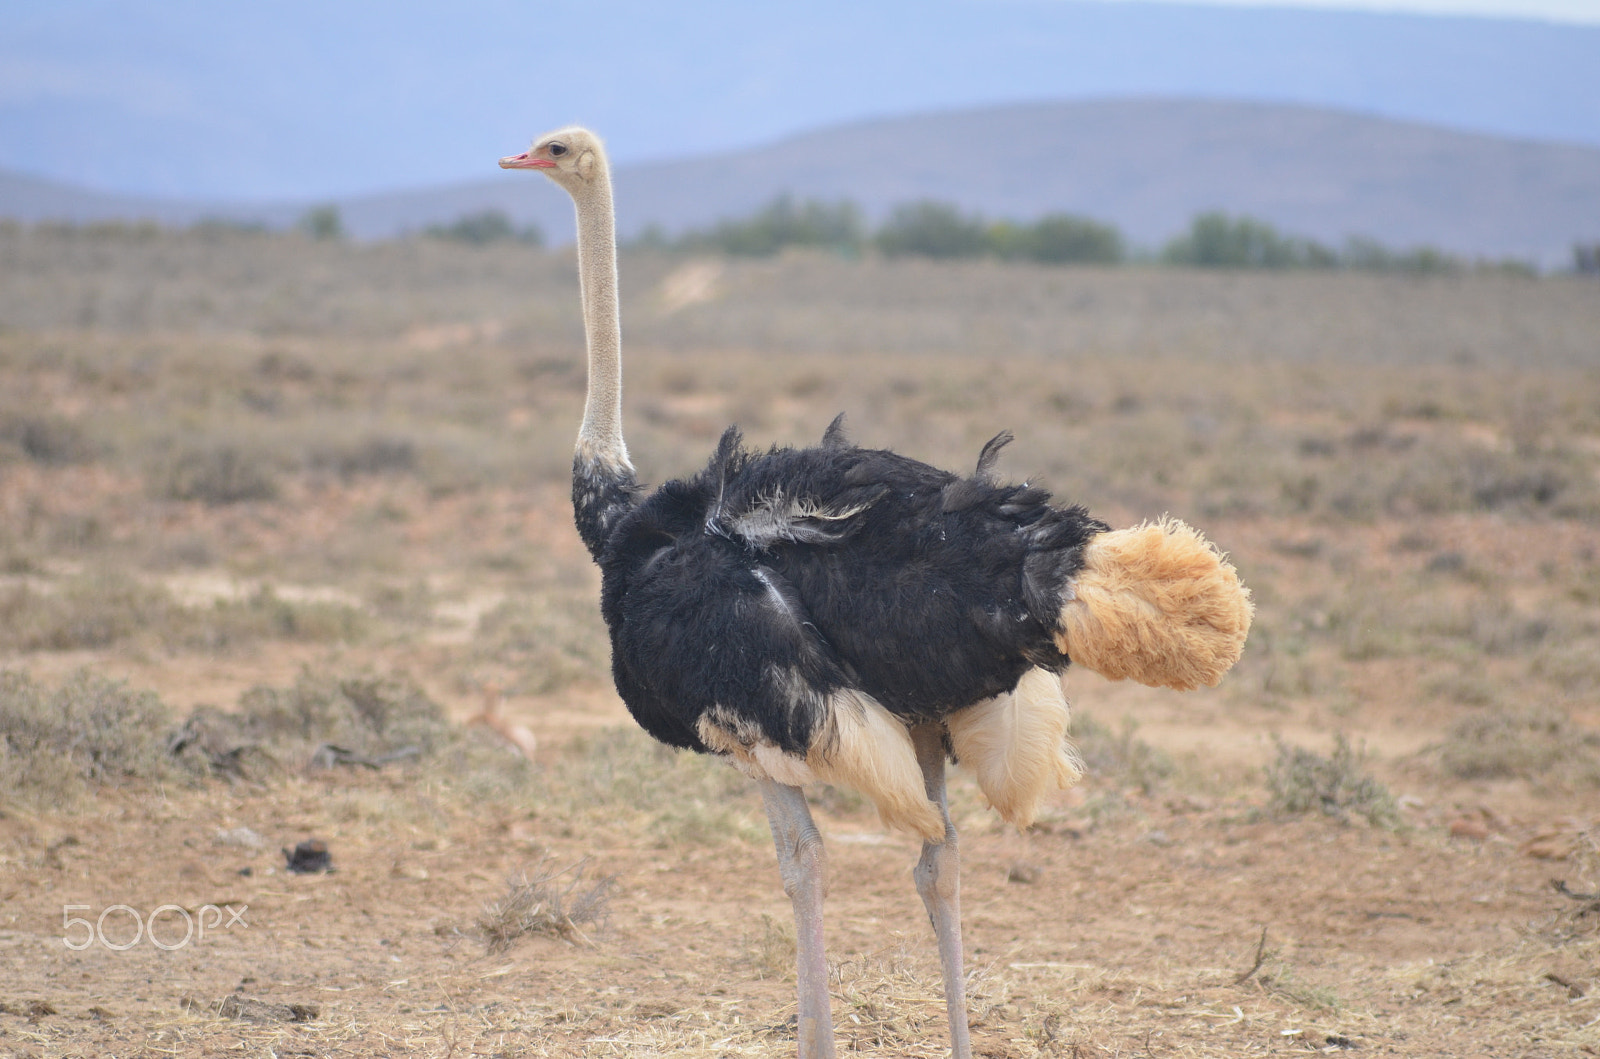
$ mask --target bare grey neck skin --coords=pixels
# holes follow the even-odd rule
[[[578,264],[587,346],[588,389],[583,420],[577,440],[577,458],[612,471],[632,470],[621,429],[621,345],[616,250],[611,187],[605,159],[597,151],[585,181],[562,182],[573,198],[576,211]]]

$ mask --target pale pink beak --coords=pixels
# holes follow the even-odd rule
[[[532,157],[531,152],[524,152],[518,155],[502,157],[498,162],[501,169],[532,169],[555,168],[557,164],[553,161]]]

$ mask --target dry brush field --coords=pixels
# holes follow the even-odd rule
[[[793,1052],[793,935],[758,797],[732,769],[657,749],[633,729],[610,687],[595,575],[570,523],[566,479],[583,386],[574,263],[563,253],[423,240],[359,246],[240,232],[0,229],[0,1056],[782,1056]],[[991,1057],[1236,1056],[1323,1052],[1407,1056],[1600,1055],[1600,286],[1568,277],[1220,273],[840,260],[814,255],[731,262],[638,254],[623,258],[629,448],[650,482],[694,468],[729,421],[757,444],[810,442],[842,410],[857,440],[960,469],[1002,428],[1017,433],[1002,472],[1041,481],[1117,525],[1171,510],[1229,549],[1260,607],[1245,658],[1219,689],[1181,696],[1068,675],[1088,777],[1020,835],[997,822],[956,770],[976,1051]],[[917,849],[847,791],[820,789],[813,804],[831,851],[830,952],[840,1045],[864,1055],[946,1054],[932,937],[909,877]],[[295,874],[280,849],[322,840],[336,871]],[[481,718],[498,698],[501,725],[525,728],[525,754]]]

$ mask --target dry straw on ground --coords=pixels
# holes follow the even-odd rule
[[[507,894],[485,906],[477,924],[490,953],[502,952],[514,945],[519,938],[532,934],[548,935],[579,944],[594,945],[591,935],[603,929],[616,879],[608,875],[584,885],[586,866],[582,861],[564,868],[554,868],[546,858],[533,866],[515,873],[507,883]]]

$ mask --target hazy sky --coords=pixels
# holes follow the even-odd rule
[[[618,162],[681,157],[744,147],[827,125],[876,117],[1022,101],[1120,96],[1203,96],[1327,106],[1483,132],[1600,145],[1600,0],[1287,0],[1273,7],[1243,6],[1234,0],[813,0],[794,6],[723,0],[471,0],[0,0],[0,167],[110,191],[183,197],[296,200],[481,179],[496,158],[550,127],[578,120],[604,132]]]
[[[1600,0],[1280,0],[1276,3],[1265,4],[1255,0],[1178,0],[1183,2],[1244,7],[1295,7],[1413,13],[1440,15],[1461,15],[1545,20],[1600,24]],[[1110,0],[1110,2],[1128,2],[1128,0]]]

